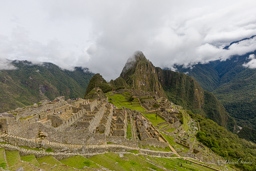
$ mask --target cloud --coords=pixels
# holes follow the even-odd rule
[[[223,1],[217,0],[212,2],[201,0],[186,0],[174,1],[164,0],[160,2],[143,0],[139,1],[133,0],[125,0],[121,2],[117,0],[101,1],[78,0],[74,1],[66,0],[44,1],[46,0],[32,1],[26,0],[22,1],[14,0],[0,5],[0,16],[3,16],[0,21],[1,26],[0,31],[0,59],[26,59],[35,62],[52,62],[66,69],[71,69],[75,66],[89,67],[91,71],[101,73],[107,80],[114,79],[119,76],[128,58],[134,54],[134,52],[139,50],[143,52],[147,58],[152,61],[155,66],[166,67],[171,67],[175,64],[183,64],[187,66],[198,63],[206,63],[210,61],[218,59],[225,60],[235,54],[244,54],[256,49],[256,39],[243,41],[238,44],[233,44],[227,51],[222,48],[233,41],[252,36],[256,34],[256,12],[255,8],[256,2],[253,0],[229,0]]]
[[[243,64],[244,67],[249,67],[247,68],[255,69],[256,67],[256,59],[254,54],[251,54],[249,57],[250,61],[247,63]]]

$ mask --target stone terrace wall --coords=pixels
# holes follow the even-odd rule
[[[106,141],[111,143],[120,144],[132,147],[138,147],[138,142],[136,141],[131,141],[126,139],[126,138],[118,136],[119,137],[115,136],[110,136],[106,138]]]
[[[37,121],[36,122],[37,116],[35,116],[31,118],[26,120],[16,120],[13,118],[9,118],[7,119],[8,125],[8,134],[19,136],[26,138],[36,138],[39,131],[39,127]]]
[[[110,108],[110,114],[108,115],[108,119],[106,124],[105,127],[106,127],[105,131],[105,135],[108,136],[110,133],[111,123],[113,115],[113,106],[111,103]]]
[[[90,125],[88,128],[88,131],[91,133],[93,133],[96,128],[99,124],[101,119],[102,118],[105,111],[105,104],[107,103],[103,103],[99,110],[95,115],[95,117],[91,120]]]
[[[41,124],[40,122],[39,127],[39,129],[43,132],[47,132],[48,136],[46,139],[52,142],[66,143],[69,144],[86,144],[87,141],[90,136],[92,136],[92,134],[87,131],[81,130],[73,130],[69,131],[65,130],[66,131],[59,130],[47,125]]]
[[[86,114],[86,110],[84,109],[81,110],[76,113],[73,113],[73,114],[70,118],[63,122],[63,124],[58,127],[57,130],[63,131],[68,127],[70,126],[77,121]]]

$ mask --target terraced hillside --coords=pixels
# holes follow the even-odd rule
[[[20,137],[24,134],[12,135],[7,128],[5,134],[2,129],[0,139],[0,153],[0,166],[5,169],[11,170],[15,170],[21,167],[25,170],[37,170],[41,169],[48,170],[102,170],[106,169],[115,170],[164,170],[168,169],[173,170],[222,170],[227,167],[231,170],[230,166],[223,164],[219,165],[217,161],[226,161],[214,153],[204,145],[195,140],[198,127],[191,117],[180,107],[173,104],[164,98],[155,99],[150,95],[143,91],[141,95],[134,96],[130,90],[110,91],[105,95],[110,103],[113,103],[115,107],[104,106],[104,102],[100,106],[95,103],[95,117],[100,114],[101,108],[103,109],[101,118],[94,127],[88,126],[82,132],[86,132],[93,128],[91,136],[97,139],[98,144],[92,142],[90,137],[86,143],[72,143],[67,138],[65,141],[57,142],[58,139],[53,139],[53,132],[47,132],[40,127],[37,138]],[[60,99],[52,104],[42,104],[49,108],[53,106],[50,111],[58,111],[62,110],[62,114],[54,114],[68,119],[69,114],[74,120],[68,125],[60,125],[50,129],[50,124],[56,121],[43,118],[43,114],[48,114],[44,110],[36,115],[38,124],[43,125],[52,131],[59,131],[63,128],[68,130],[79,129],[71,124],[78,125],[76,120],[82,123],[79,119],[80,117],[84,118],[90,111],[86,111],[81,117],[78,113],[69,113],[69,107],[62,98],[57,98]],[[109,125],[110,131],[106,134],[107,127],[102,133],[100,125],[106,123],[111,116],[112,120]],[[71,105],[88,107],[81,102],[85,101],[81,99],[75,101],[68,101]],[[19,123],[26,122],[34,125],[31,117],[23,117]],[[125,126],[121,128],[119,122],[122,117],[121,112],[124,116]],[[20,113],[17,111],[15,118],[25,114],[25,110]],[[84,100],[89,104],[94,104],[92,100]],[[183,124],[180,124],[179,116],[183,117]],[[71,136],[73,142],[77,138]],[[165,108],[165,111],[161,112],[161,108]],[[1,118],[1,122],[7,118]],[[111,128],[115,122],[115,127]],[[104,122],[105,115],[107,120]],[[149,104],[158,104],[152,106]],[[173,116],[169,117],[171,112]],[[106,112],[110,109],[110,113]],[[193,142],[188,146],[187,144]],[[28,108],[28,111],[32,110]]]

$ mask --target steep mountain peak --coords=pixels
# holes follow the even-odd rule
[[[165,96],[164,90],[163,89],[159,81],[158,82],[158,78],[155,67],[144,55],[142,52],[138,51],[139,52],[135,52],[134,56],[128,59],[126,64],[124,67],[122,72],[120,76],[121,77],[125,80],[128,85],[134,89],[140,89],[138,90],[148,91],[152,92],[158,96]]]
[[[138,51],[134,53],[134,55],[129,58],[128,59],[122,71],[121,76],[121,77],[125,77],[126,74],[130,72],[128,71],[131,71],[136,65],[138,63],[142,61],[147,62],[149,62],[144,55],[143,52],[139,51]]]

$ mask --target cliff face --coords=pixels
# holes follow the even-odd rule
[[[140,90],[153,92],[155,95],[160,96],[165,96],[164,90],[163,89],[159,81],[158,80],[156,69],[152,63],[148,60],[147,60],[142,52],[136,52],[133,58],[129,58],[120,76],[124,79],[129,86],[134,89],[140,89]]]
[[[184,107],[191,107],[196,110],[197,110],[201,113],[202,113],[202,109],[204,102],[204,91],[201,87],[193,78],[189,77],[184,74],[179,73],[168,70],[163,70],[159,68],[157,68],[157,76],[158,74],[159,81],[163,87],[168,97],[171,101],[180,103]]]
[[[160,68],[156,69],[158,76],[158,78],[169,100],[177,104],[182,106],[187,109],[191,110],[196,113],[203,115],[207,118],[211,119],[220,125],[232,130],[234,129],[235,125],[234,119],[230,117],[223,106],[213,94],[204,90],[193,78],[181,73],[174,72],[169,70],[163,70]]]

